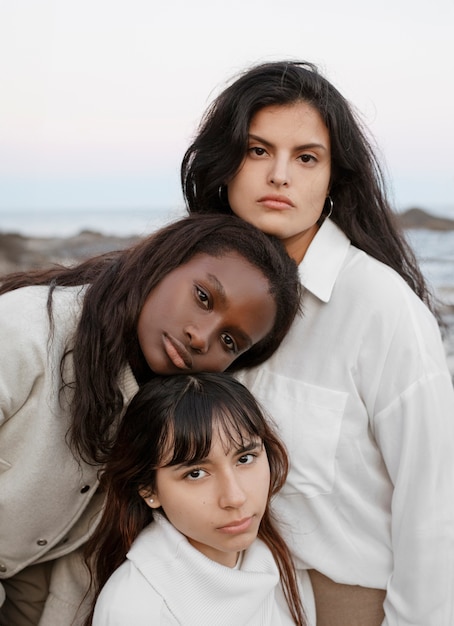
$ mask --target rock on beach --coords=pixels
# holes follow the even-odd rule
[[[83,231],[75,236],[64,238],[25,237],[19,234],[12,233],[8,234],[0,233],[0,274],[4,274],[17,271],[46,268],[57,264],[69,266],[80,262],[92,256],[119,249],[123,249],[137,242],[140,237],[124,237],[106,236],[96,232],[88,231]]]

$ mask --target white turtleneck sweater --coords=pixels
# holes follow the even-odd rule
[[[290,626],[294,624],[280,586],[278,569],[270,551],[261,540],[256,540],[245,553],[238,568],[228,568],[211,560],[197,550],[163,516],[157,516],[157,520],[143,530],[132,546],[124,563],[116,570],[102,590],[96,605],[92,626],[169,626],[233,626]]]

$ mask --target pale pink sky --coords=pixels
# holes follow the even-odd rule
[[[398,208],[416,204],[432,207],[454,205],[453,124],[454,98],[454,3],[450,0],[384,0],[374,3],[355,0],[308,2],[301,0],[161,0],[11,0],[0,7],[0,85],[0,211],[13,208],[141,206],[174,206],[182,203],[178,176],[181,157],[206,106],[230,77],[252,63],[283,58],[298,58],[318,63],[324,73],[357,108],[374,135],[383,154]]]

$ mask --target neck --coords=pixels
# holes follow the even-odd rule
[[[290,257],[294,259],[297,264],[300,264],[304,257],[311,243],[319,229],[318,224],[314,224],[312,227],[293,236],[282,240]]]

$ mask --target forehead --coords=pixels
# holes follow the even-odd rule
[[[252,117],[249,129],[250,134],[267,134],[274,135],[278,133],[280,138],[294,143],[298,143],[300,135],[304,135],[304,142],[313,141],[329,143],[329,131],[318,110],[312,105],[304,101],[299,101],[295,103],[286,105],[275,105],[267,106],[261,109]]]
[[[174,276],[190,274],[196,274],[203,275],[210,280],[220,283],[233,281],[234,282],[238,281],[239,277],[256,285],[257,281],[268,291],[269,287],[268,280],[262,270],[252,264],[238,252],[232,250],[213,256],[207,253],[201,252],[196,254],[188,261],[172,271],[166,276]]]

